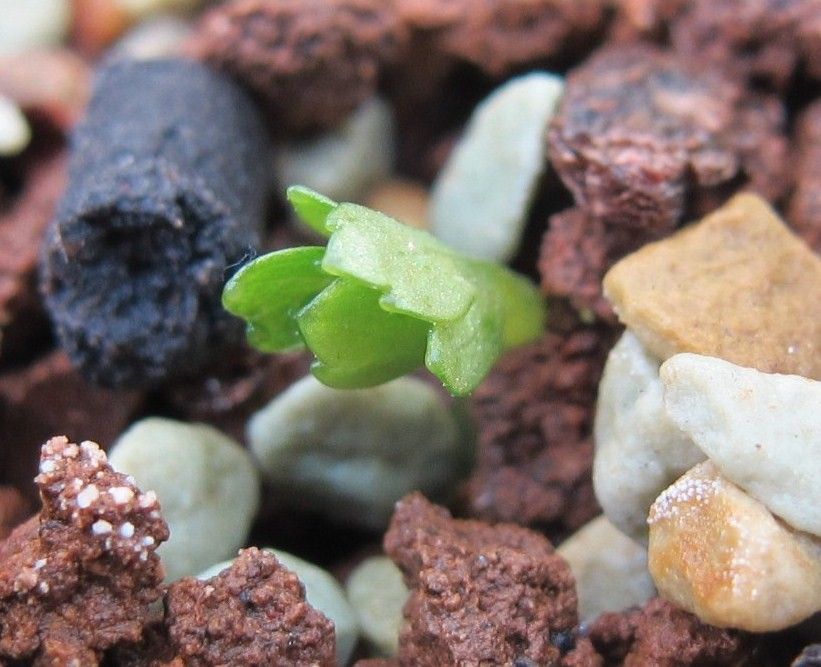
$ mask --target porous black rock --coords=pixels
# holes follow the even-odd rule
[[[268,143],[263,125],[251,100],[235,84],[198,63],[182,60],[113,63],[100,71],[86,117],[72,136],[69,186],[46,236],[41,261],[41,288],[62,348],[89,379],[100,384],[119,387],[145,387],[196,371],[221,344],[240,335],[241,325],[222,310],[220,298],[225,280],[257,247],[268,186]]]

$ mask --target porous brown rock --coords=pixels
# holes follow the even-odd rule
[[[518,67],[543,63],[561,56],[565,61],[573,54],[584,50],[604,24],[606,3],[601,0],[533,0],[526,2],[514,0],[396,0],[398,14],[414,33],[424,35],[427,44],[444,57],[470,63],[491,76],[498,77]]]
[[[382,68],[396,58],[405,39],[404,31],[390,4],[377,0],[234,0],[218,6],[205,14],[189,46],[192,54],[235,77],[261,100],[270,112],[272,126],[284,135],[329,129],[339,124],[363,102],[374,94]]]
[[[98,445],[87,441],[78,445],[61,436],[50,439],[43,447],[37,484],[43,504],[40,513],[16,529],[0,548],[0,660],[34,660],[34,664],[96,666],[104,651],[118,643],[139,641],[149,613],[149,604],[161,597],[162,567],[154,550],[170,535],[153,492],[141,492],[128,477],[112,470]]]
[[[421,494],[413,493],[399,502],[384,541],[384,549],[401,570],[411,593],[404,609],[406,624],[400,634],[398,660],[402,666],[429,667],[494,664],[524,665],[571,664],[569,656],[576,652],[589,651],[587,645],[577,647],[574,629],[578,622],[574,581],[569,567],[542,535],[513,524],[489,525],[478,521],[453,519],[447,510],[429,503]]]
[[[681,221],[691,201],[721,186],[732,186],[736,180],[751,180],[771,200],[783,195],[786,141],[781,132],[784,121],[783,108],[767,99],[752,98],[741,85],[719,69],[695,68],[673,53],[643,45],[602,48],[568,75],[565,95],[547,136],[551,163],[586,213],[609,224],[644,231],[646,240],[669,233]],[[759,147],[775,140],[779,148],[769,148],[770,160],[752,162],[750,143]]]
[[[12,530],[14,528],[25,520],[30,513],[30,509],[29,504],[23,495],[15,488],[11,486],[0,485],[0,542],[5,539]]]
[[[499,362],[472,397],[478,438],[477,462],[465,491],[467,510],[473,516],[487,520],[510,521],[547,530],[553,534],[568,534],[600,512],[593,493],[591,478],[593,451],[591,432],[596,392],[606,356],[616,337],[616,330],[600,325],[586,325],[580,322],[567,306],[557,302],[552,306],[550,328],[538,342],[509,351]]]
[[[797,156],[795,170],[795,189],[789,204],[787,216],[792,226],[817,253],[821,253],[821,101],[816,101],[804,110],[797,120],[795,135],[794,149]]]
[[[335,667],[334,624],[306,602],[304,587],[295,574],[284,568],[272,553],[253,548],[241,551],[231,566],[209,580],[203,581],[189,577],[174,583],[169,589],[166,599],[166,624],[171,643],[186,665],[193,667],[213,665],[243,665],[247,667],[273,665],[293,665],[297,667]]]
[[[47,336],[48,322],[37,293],[36,272],[41,240],[52,217],[58,200],[64,189],[67,176],[65,154],[59,152],[34,163],[26,177],[23,190],[8,210],[0,214],[0,328],[3,336],[2,353],[4,360],[18,355]]]
[[[35,488],[31,481],[37,471],[38,446],[55,433],[63,433],[74,439],[88,433],[101,442],[113,442],[142,404],[144,395],[138,392],[118,392],[92,386],[73,367],[65,354],[55,351],[21,368],[10,370],[0,375],[0,482],[16,485],[30,499],[36,498]]]
[[[695,616],[679,609],[661,598],[653,598],[642,607],[623,612],[602,614],[590,628],[588,637],[607,665],[623,665],[627,667],[696,667],[714,667],[747,664],[755,644],[751,635],[737,631],[718,628],[703,623]]]

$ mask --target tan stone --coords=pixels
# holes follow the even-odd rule
[[[649,570],[661,595],[714,626],[738,628],[755,632],[776,631],[798,623],[821,609],[821,540],[791,528],[774,517],[765,506],[722,477],[714,465],[708,461],[694,467],[658,497],[650,512]]]
[[[427,229],[429,225],[428,218],[428,210],[429,194],[427,189],[422,185],[413,181],[398,179],[389,179],[378,184],[369,192],[365,200],[365,205],[376,210],[380,211],[397,220],[418,229]]]
[[[821,380],[821,260],[797,237],[790,232],[766,202],[754,194],[741,194],[701,221],[664,240],[647,245],[618,262],[604,277],[604,291],[621,319],[653,354],[663,361],[681,351],[717,357],[766,372],[793,374]]]

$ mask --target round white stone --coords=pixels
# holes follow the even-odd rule
[[[168,581],[195,574],[214,562],[231,557],[244,544],[259,503],[259,485],[258,474],[247,451],[230,438],[212,427],[201,424],[189,424],[162,418],[149,418],[137,422],[121,435],[109,453],[109,461],[116,470],[132,475],[140,488],[153,490],[157,495],[163,516],[169,525],[170,539],[157,550],[165,566]]]
[[[394,656],[398,650],[398,639],[403,620],[402,609],[408,597],[409,592],[403,581],[402,574],[396,565],[386,556],[375,556],[365,560],[351,573],[346,584],[348,599],[355,610],[358,617],[362,633],[378,654],[385,656]]]

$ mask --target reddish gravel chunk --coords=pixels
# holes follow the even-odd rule
[[[600,511],[592,490],[591,471],[593,453],[592,422],[596,392],[606,356],[615,339],[616,331],[607,327],[582,324],[558,302],[551,311],[551,328],[538,342],[515,349],[504,356],[473,396],[479,443],[477,464],[466,490],[468,509],[472,515],[489,520],[513,521],[563,534],[580,527]]]
[[[599,617],[590,630],[589,637],[595,647],[604,658],[607,665],[670,667],[714,667],[745,664],[754,647],[752,636],[738,631],[717,628],[703,623],[695,616],[677,608],[665,600],[654,598],[647,602],[643,608],[617,613],[606,613]]]
[[[669,233],[683,220],[689,200],[745,176],[772,189],[762,193],[772,199],[783,193],[786,143],[780,132],[784,110],[749,97],[738,83],[717,70],[691,68],[683,58],[648,46],[635,45],[620,48],[604,47],[568,76],[566,93],[547,137],[552,164],[574,195],[577,204],[591,216],[612,225],[645,231],[647,239]],[[777,140],[781,161],[752,164],[749,146],[765,144]]]
[[[166,601],[167,610],[166,623],[172,644],[188,666],[229,665],[257,666],[280,665],[331,667],[335,666],[335,644],[333,623],[306,602],[304,588],[297,576],[283,567],[272,554],[253,548],[242,551],[231,567],[206,582],[186,577],[170,587]]]
[[[272,115],[272,124],[284,134],[328,129],[338,124],[375,92],[381,68],[395,58],[405,37],[390,3],[375,0],[235,0],[223,4],[206,13],[190,46],[194,55],[233,75],[263,101]]]
[[[795,149],[797,155],[796,174],[796,187],[788,208],[788,218],[794,228],[816,252],[821,253],[821,101],[816,101],[802,113],[797,122]]]
[[[43,446],[37,483],[43,503],[41,513],[16,529],[0,548],[0,661],[34,659],[37,665],[96,665],[103,651],[122,641],[138,641],[149,612],[149,604],[161,597],[162,567],[154,550],[170,535],[160,515],[158,501],[152,492],[142,493],[127,476],[114,472],[96,443],[72,444],[64,437],[54,437]]]
[[[532,0],[526,3],[519,0],[398,0],[397,5],[400,16],[416,34],[421,32],[429,40],[428,44],[445,56],[472,63],[491,76],[499,76],[524,65],[548,61],[560,55],[565,60],[585,47],[604,23],[606,3],[601,0]]]
[[[399,502],[384,541],[385,551],[401,569],[411,593],[403,612],[407,622],[400,635],[399,664],[408,667],[440,667],[444,665],[481,665],[486,664],[527,665],[572,664],[561,662],[563,653],[573,651],[575,642],[573,629],[577,622],[577,601],[574,580],[568,566],[543,536],[514,524],[489,525],[478,521],[452,519],[447,510],[429,503],[420,493],[413,493]]]
[[[8,211],[0,214],[0,325],[3,335],[1,350],[4,359],[14,356],[27,347],[47,330],[48,322],[37,293],[36,272],[42,238],[53,215],[58,200],[64,189],[66,181],[66,163],[64,154],[60,153],[35,163],[28,174],[23,191]]]
[[[135,392],[117,392],[92,386],[74,369],[66,356],[60,352],[54,352],[21,369],[0,374],[0,482],[14,484],[33,499],[36,494],[31,481],[37,470],[38,446],[56,432],[75,438],[88,433],[101,442],[112,442],[126,426],[142,402],[142,394]]]

